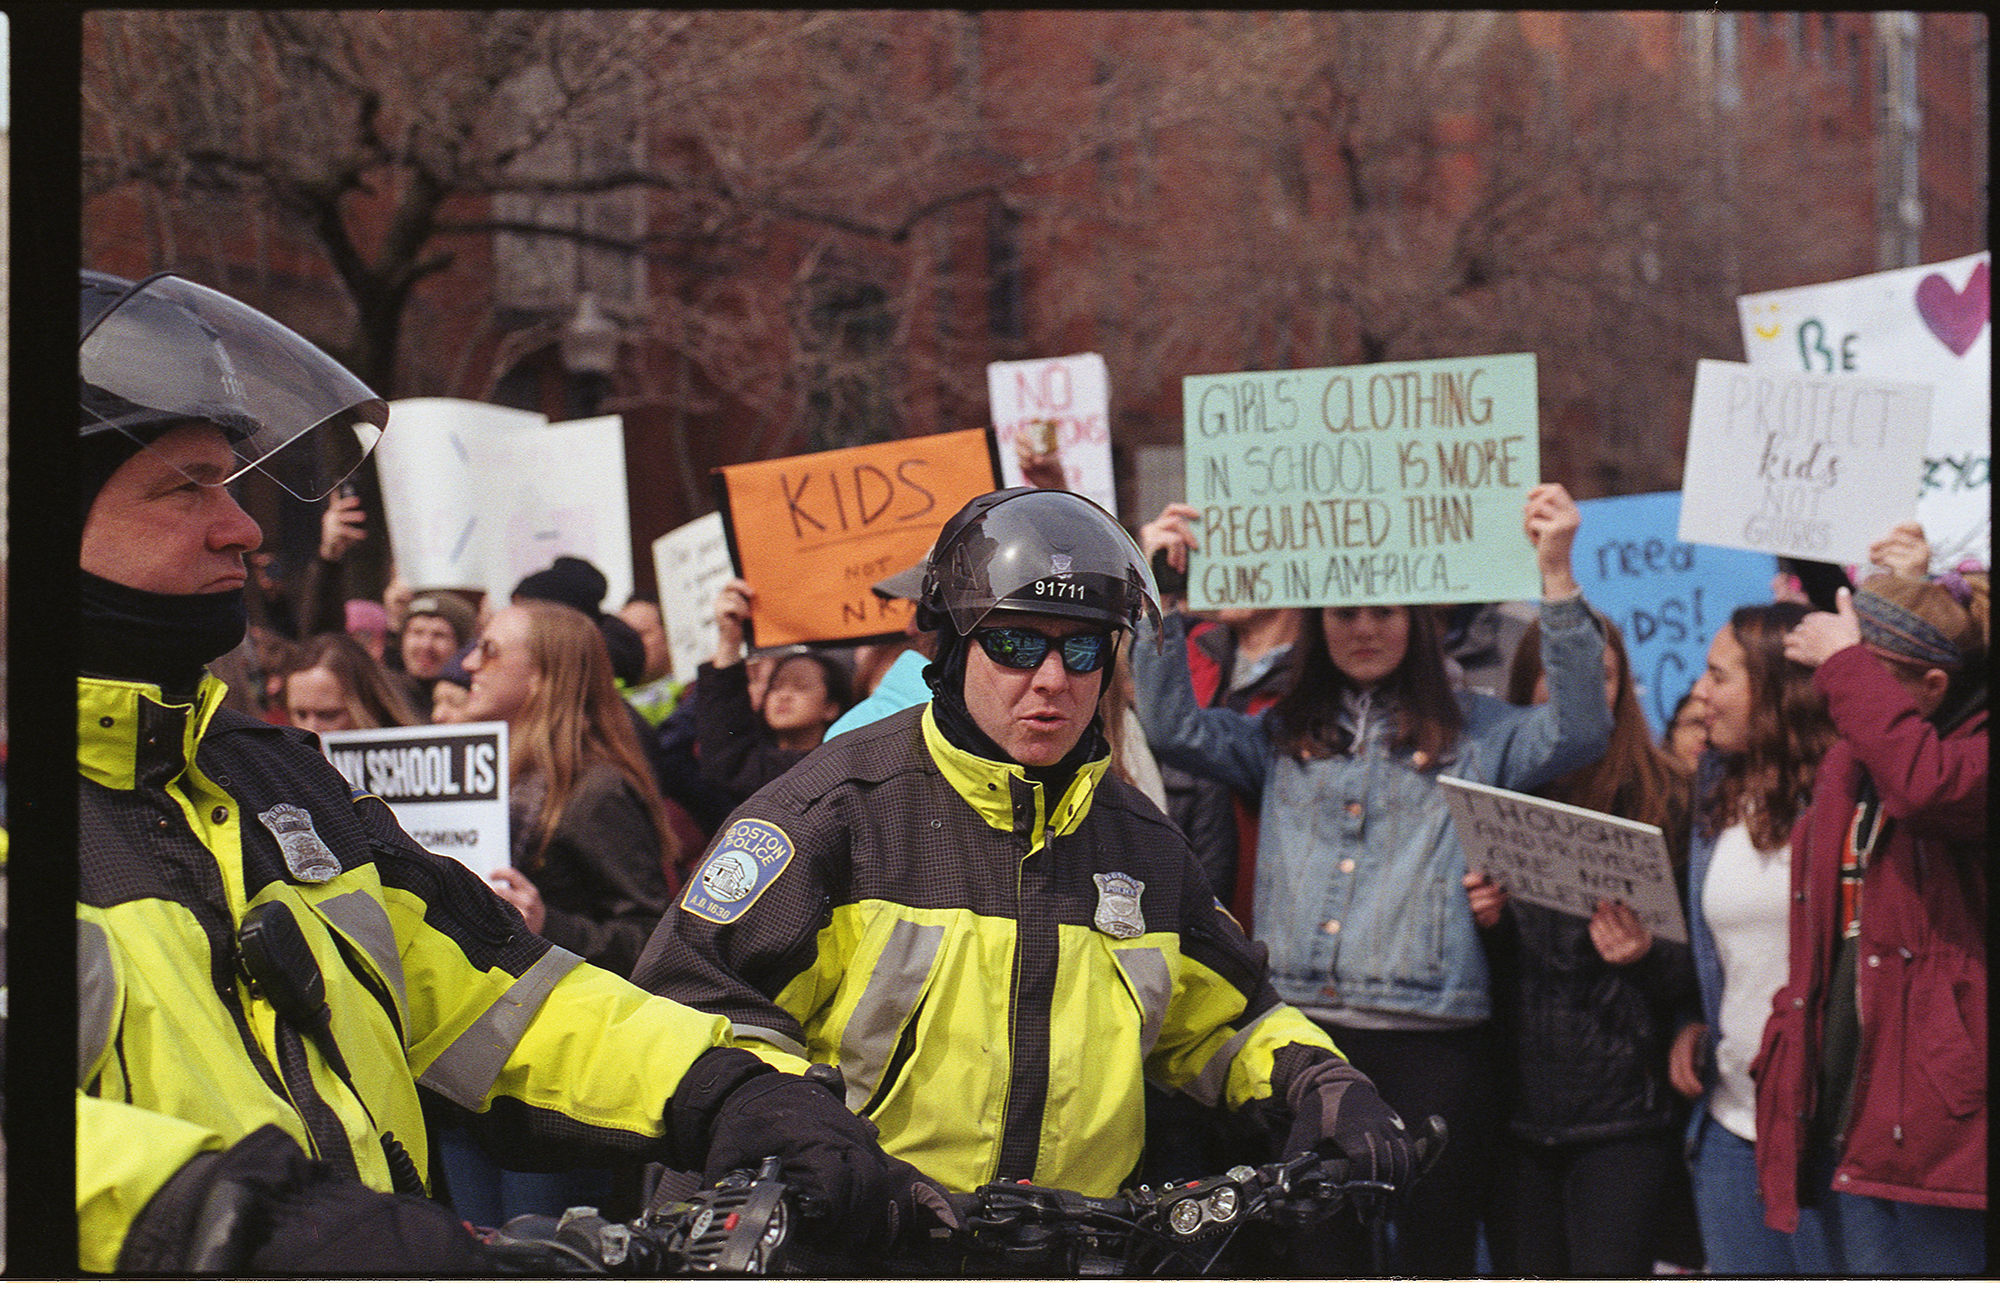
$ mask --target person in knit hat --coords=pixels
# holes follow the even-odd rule
[[[619,618],[601,611],[608,592],[608,581],[600,569],[582,557],[565,555],[556,557],[547,568],[524,577],[515,587],[511,600],[536,599],[556,602],[578,610],[597,624],[610,656],[614,678],[623,686],[640,684],[645,671],[646,653],[643,639],[635,629]]]
[[[1789,979],[1775,996],[1759,1053],[1756,1156],[1767,1224],[1784,1231],[1796,1226],[1801,1207],[1815,1207],[1826,1230],[1828,1263],[1801,1268],[1836,1275],[1965,1275],[1984,1270],[1987,1142],[1987,906],[1988,766],[1985,586],[1982,582],[1962,603],[1947,586],[1891,573],[1838,592],[1834,612],[1807,615],[1785,640],[1787,658],[1810,667],[1837,733],[1814,778],[1810,805],[1792,832]]]
[[[403,669],[410,682],[409,694],[421,717],[429,718],[435,683],[457,651],[477,634],[478,615],[471,603],[449,590],[424,590],[413,595],[405,615],[400,640]]]
[[[389,627],[387,611],[381,603],[367,599],[348,599],[344,605],[344,630],[364,647],[378,663],[382,662]]]

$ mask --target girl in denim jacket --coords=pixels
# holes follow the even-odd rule
[[[1261,797],[1255,893],[1255,937],[1269,949],[1272,980],[1282,996],[1328,1028],[1342,1050],[1407,1120],[1442,1115],[1451,1137],[1438,1166],[1413,1188],[1396,1221],[1396,1273],[1459,1277],[1473,1273],[1477,1216],[1487,1176],[1487,1146],[1499,1113],[1486,963],[1462,884],[1467,867],[1436,777],[1443,773],[1524,792],[1600,757],[1612,726],[1602,686],[1603,641],[1571,572],[1570,552],[1580,517],[1564,487],[1545,483],[1529,492],[1523,521],[1542,579],[1540,626],[1552,699],[1531,708],[1452,688],[1432,609],[1420,606],[1335,607],[1305,613],[1295,685],[1264,717],[1196,707],[1186,667],[1186,613],[1169,615],[1159,648],[1137,640],[1132,654],[1142,723],[1159,759]],[[1191,509],[1175,503],[1141,531],[1141,546],[1182,570],[1194,539]]]

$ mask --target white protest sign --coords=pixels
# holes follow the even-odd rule
[[[420,398],[392,402],[389,428],[376,453],[388,525],[399,576],[414,589],[447,588],[483,590],[504,599],[523,576],[544,569],[559,555],[582,556],[606,575],[609,595],[630,593],[633,575],[626,490],[623,423],[617,415],[550,424],[537,413],[456,399]]]
[[[413,590],[486,588],[486,554],[492,505],[486,470],[494,463],[492,448],[503,436],[546,427],[546,420],[537,413],[490,404],[443,398],[413,398],[392,402],[390,420],[374,454],[398,573]]]
[[[1653,936],[1685,945],[1688,941],[1684,915],[1662,831],[1657,827],[1441,774],[1438,778],[1471,870],[1485,873],[1514,897],[1575,916],[1590,917],[1598,900],[1615,900],[1630,907]]]
[[[508,800],[508,736],[505,722],[471,722],[331,732],[321,735],[322,750],[352,786],[381,797],[410,836],[429,851],[457,860],[481,876],[511,864]]]
[[[1933,570],[1951,570],[1964,561],[1986,562],[1990,557],[1991,431],[1990,254],[1983,252],[1954,260],[1875,273],[1851,279],[1738,297],[1738,308],[1747,363],[1827,374],[1854,373],[1926,384],[1933,388],[1928,442],[1915,514],[1933,546]]]
[[[621,596],[632,592],[633,574],[622,417],[612,415],[544,425],[540,430],[520,433],[501,442],[506,463],[494,468],[494,509],[484,590],[506,596],[523,577],[547,568],[560,555],[576,556],[592,562],[606,576],[608,596]]]
[[[1027,484],[1016,456],[1016,436],[1026,433],[1041,451],[1058,453],[1068,489],[1091,499],[1116,516],[1109,424],[1108,370],[1102,355],[1088,353],[1056,358],[988,364],[989,401],[1005,488]]]
[[[713,609],[715,598],[734,573],[720,512],[710,512],[654,540],[652,546],[662,617],[668,636],[672,678],[689,683],[696,677],[696,667],[714,656],[717,640]]]
[[[1865,563],[1870,544],[1915,511],[1932,400],[1928,385],[1858,376],[1825,376],[1705,359],[1698,361],[1683,482],[1679,538],[1686,541],[1845,564]]]

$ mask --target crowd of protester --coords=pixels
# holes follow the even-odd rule
[[[1577,507],[1559,484],[1529,493],[1521,520],[1542,584],[1536,604],[1189,611],[1181,579],[1198,544],[1191,508],[1175,503],[1124,542],[1162,597],[1161,638],[1136,637],[1138,604],[1079,633],[1075,611],[1021,609],[1013,627],[955,626],[924,561],[875,587],[915,611],[901,638],[864,649],[745,647],[756,591],[732,578],[707,613],[664,609],[655,593],[634,593],[612,615],[604,575],[583,558],[559,557],[504,596],[447,590],[355,594],[345,564],[371,524],[345,487],[328,497],[318,550],[300,567],[252,552],[246,638],[211,664],[241,711],[316,734],[427,722],[506,722],[511,865],[491,877],[492,896],[560,951],[765,1038],[777,1064],[824,1059],[847,1011],[839,969],[908,939],[849,910],[859,843],[891,836],[805,824],[858,786],[895,793],[911,763],[890,755],[891,723],[921,719],[977,766],[1008,763],[1048,791],[1051,842],[1064,785],[1121,778],[1121,853],[1167,839],[1187,859],[1189,900],[1226,912],[1222,934],[1188,914],[1184,947],[1218,965],[1268,965],[1244,991],[1273,1010],[1261,1084],[1331,1136],[1355,1137],[1334,1084],[1409,1121],[1442,1117],[1450,1143],[1393,1211],[1393,1271],[1426,1277],[1969,1273],[1985,1267],[1986,575],[1931,576],[1921,530],[1904,522],[1854,571],[1785,561],[1770,604],[1740,608],[1716,634],[1701,676],[1657,738],[1646,721],[1623,639],[1571,573]],[[1450,774],[1661,828],[1685,909],[1689,943],[1654,937],[1627,905],[1601,900],[1586,918],[1516,899],[1462,851],[1438,779]],[[513,1170],[473,1109],[436,1107],[437,1191],[475,1226],[584,1203],[630,1214],[640,1170],[612,1154],[555,1174],[544,1157]],[[1145,1087],[1143,1174],[1170,1181],[1260,1159],[1241,1103],[1177,1067]],[[1023,647],[1035,680],[1053,643],[1071,681],[1102,673],[1078,752],[1027,761],[980,716],[983,668]],[[902,1059],[940,1054],[907,1011],[876,1064],[847,1063],[846,1105],[874,1118],[895,1161],[953,1176],[942,1098],[890,1092]],[[695,897],[746,830],[786,821],[825,885],[791,872],[799,917],[766,938],[738,928],[736,898]],[[1278,1272],[1359,1273],[1364,1249],[1344,1225],[1301,1244]],[[717,632],[712,660],[669,670],[667,629],[708,618]],[[961,907],[942,890],[909,906],[911,930]],[[744,863],[756,903],[777,874],[759,852]],[[1030,494],[1060,493],[1060,469],[1042,465]],[[923,1019],[955,997],[939,979]],[[1070,644],[1113,626],[1108,645]]]
[[[1973,848],[1984,834],[1984,575],[1928,578],[1922,530],[1903,522],[1878,544],[1870,583],[1823,564],[1783,559],[1767,606],[1739,609],[1715,639],[1705,672],[1654,737],[1619,632],[1550,558],[1542,619],[1526,603],[1449,608],[1239,609],[1169,615],[1163,648],[1129,642],[1103,690],[1113,766],[1174,819],[1221,903],[1270,951],[1277,990],[1323,1026],[1405,1117],[1443,1116],[1453,1142],[1399,1216],[1400,1270],[1424,1275],[1629,1276],[1661,1271],[1742,1274],[1951,1271],[1979,1262],[1977,1225],[1984,1195],[1961,1155],[1973,1133],[1937,1145],[1959,1159],[1944,1188],[1920,1174],[1835,1189],[1842,1114],[1858,1080],[1854,1004],[1840,1001],[1844,1078],[1797,1062],[1835,1036],[1770,1012],[1826,1008],[1832,967],[1817,914],[1833,911],[1846,818],[1860,791],[1906,851],[1894,869],[1961,864],[1948,918],[1968,927],[1985,918]],[[253,629],[244,657],[271,670],[257,701],[268,719],[325,732],[429,720],[506,720],[512,729],[514,858],[494,886],[540,934],[624,975],[729,814],[828,740],[928,700],[935,635],[911,621],[901,638],[858,649],[745,649],[755,590],[730,579],[714,600],[715,657],[681,678],[667,671],[666,611],[649,592],[607,614],[603,574],[570,556],[521,581],[510,605],[479,616],[477,594],[442,591],[337,601],[340,556],[366,529],[355,499],[329,503],[312,603],[269,585],[270,610],[345,615],[345,630]],[[1628,907],[1606,900],[1589,919],[1512,899],[1482,867],[1465,865],[1431,776],[1445,770],[1662,828],[1689,914],[1691,945],[1654,939]],[[630,1174],[511,1175],[447,1132],[450,1186],[479,1219],[588,1202],[622,1209]],[[1244,1137],[1187,1096],[1148,1085],[1145,1176],[1168,1181],[1226,1168]],[[1976,940],[1927,928],[1911,974],[1951,1030],[1981,1027],[1966,980],[1984,972]],[[1192,511],[1175,503],[1137,533],[1172,608],[1182,613]],[[1838,684],[1853,703],[1900,705],[1888,692],[1911,684],[1917,712],[1835,724],[1826,692]],[[1968,1036],[1942,1090],[1983,1109],[1984,1049]],[[1853,593],[1879,629],[1941,631],[1891,653],[1861,630]],[[1419,981],[1397,968],[1421,934],[1445,969]],[[875,584],[878,597],[916,602],[923,562]],[[1342,979],[1330,984],[1322,942],[1337,920],[1344,957]],[[1856,918],[1848,918],[1838,984],[1851,987]],[[1784,1150],[1757,1142],[1760,1112],[1781,1122]],[[578,740],[588,756],[550,757],[552,738]],[[1844,1233],[1832,1192],[1863,1209]],[[1878,777],[1865,760],[1880,751],[1902,768]],[[1334,1247],[1324,1267],[1353,1267],[1355,1249]],[[1843,760],[1839,782],[1820,774],[1830,749]],[[1785,1054],[1783,1081],[1752,1067]]]

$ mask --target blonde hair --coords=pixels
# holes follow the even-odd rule
[[[1966,665],[1976,661],[1986,649],[1989,598],[1986,574],[1966,577],[1970,603],[1964,605],[1943,586],[1926,581],[1884,573],[1869,577],[1860,589],[1897,606],[1932,628],[1957,649]]]
[[[630,714],[614,683],[607,648],[597,626],[574,608],[544,600],[524,599],[512,604],[528,618],[523,647],[537,676],[519,715],[520,725],[510,731],[510,774],[516,780],[530,773],[541,775],[548,785],[534,855],[538,859],[544,854],[566,806],[587,769],[600,762],[614,766],[639,794],[658,833],[665,866],[677,864],[682,850],[670,824],[651,768],[643,755]]]
[[[289,683],[292,676],[316,668],[325,669],[333,676],[357,728],[412,725],[422,723],[414,707],[388,677],[380,664],[353,636],[338,631],[316,634],[287,654],[281,695],[288,709]]]

